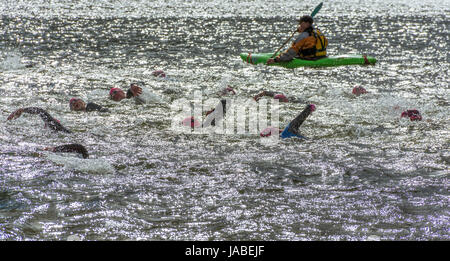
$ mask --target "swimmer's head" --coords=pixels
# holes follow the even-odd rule
[[[124,91],[119,88],[111,88],[109,94],[111,99],[115,101],[121,101],[121,100],[126,98],[126,95]]]
[[[309,107],[312,113],[313,112],[316,110],[316,106],[313,104],[309,104]]]
[[[268,137],[272,135],[272,134],[277,135],[278,135],[284,130],[280,129],[279,129],[271,126],[264,129],[264,130],[260,132],[260,136],[263,137]]]
[[[409,117],[411,121],[420,121],[422,120],[422,116],[421,116],[419,111],[414,109],[413,110],[409,110],[402,112],[401,117]]]
[[[223,96],[228,95],[235,95],[236,93],[232,87],[230,86],[228,86],[222,90],[220,94]]]
[[[288,98],[283,94],[276,94],[274,97],[274,99],[277,99],[281,102],[288,102]]]
[[[166,76],[163,70],[155,70],[157,71],[153,71],[152,74],[153,76],[158,77],[164,77],[162,78],[166,77]]]
[[[200,126],[200,122],[198,121],[193,117],[188,117],[186,118],[182,121],[182,125],[187,126],[189,126],[193,128],[193,127],[197,127]]]
[[[357,96],[362,95],[360,94],[365,94],[367,93],[366,89],[362,88],[364,87],[357,86],[353,88],[352,93]]]
[[[86,108],[86,104],[82,99],[78,98],[72,98],[71,100],[70,98],[69,104],[70,110],[77,111],[84,111]]]

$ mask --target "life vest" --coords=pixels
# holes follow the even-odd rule
[[[326,37],[317,29],[310,29],[309,32],[310,36],[297,43],[297,45],[301,45],[296,48],[297,53],[300,58],[308,58],[323,57],[327,55],[326,48],[328,45],[328,41]],[[300,50],[300,46],[302,47]]]

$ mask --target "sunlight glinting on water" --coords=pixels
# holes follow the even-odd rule
[[[437,1],[370,1],[370,5],[359,1],[327,1],[314,21],[329,40],[328,55],[365,54],[378,58],[376,65],[289,69],[242,63],[240,52],[274,52],[295,28],[297,16],[310,12],[318,3],[314,1],[268,1],[96,1],[36,1],[2,1],[0,56],[0,109],[3,123],[0,127],[0,240],[382,240],[448,240],[449,114],[448,3]],[[258,132],[222,134],[211,128],[203,134],[191,133],[174,118],[173,103],[181,99],[202,104],[202,112],[212,109],[220,98],[216,93],[230,85],[238,93],[232,100],[236,108],[244,109],[261,90],[280,92],[301,102],[278,104],[279,127],[283,128],[310,102],[317,108],[301,126],[301,133],[309,139],[262,139]],[[74,133],[53,133],[37,115],[24,114],[13,122],[5,120],[15,109],[40,106]],[[134,100],[115,102],[107,98],[111,87],[120,87],[126,91],[133,82],[144,88],[142,96],[151,103],[138,105]],[[81,159],[78,154],[43,151],[47,147],[70,143],[81,143],[89,150],[89,159]],[[107,113],[70,111],[69,101],[74,96],[110,109]],[[407,109],[418,109],[424,120],[415,122],[399,116]],[[354,86],[363,86],[369,93],[359,96],[351,94]],[[162,69],[167,77],[154,77],[151,72]],[[257,117],[247,120],[256,127]],[[258,105],[270,99],[264,96]]]

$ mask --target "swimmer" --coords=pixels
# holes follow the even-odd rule
[[[160,77],[165,78],[166,76],[165,72],[162,70],[156,70],[152,72],[152,75],[156,77]]]
[[[301,113],[284,128],[284,130],[275,128],[276,127],[269,127],[262,131],[260,134],[261,137],[268,137],[275,133],[279,134],[281,138],[289,138],[294,137],[306,139],[306,137],[302,136],[299,131],[300,126],[301,126],[308,116],[316,109],[314,104],[310,104],[305,107],[305,108]]]
[[[403,111],[401,115],[401,118],[405,117],[409,117],[411,121],[421,121],[422,119],[422,117],[419,111],[415,109],[411,110]]]
[[[287,97],[283,94],[270,91],[263,91],[257,95],[252,98],[256,101],[257,101],[262,97],[264,96],[273,97],[273,98],[278,100],[281,102],[288,102],[299,103],[303,102],[303,101],[297,98],[290,97],[290,98]]]
[[[368,93],[365,88],[358,86],[357,86],[353,88],[352,93],[353,94],[356,96],[360,96],[359,95]]]
[[[185,118],[182,122],[182,125],[186,126],[190,126],[192,128],[197,127],[201,125],[199,121],[198,121],[193,117],[189,117]]]
[[[70,98],[69,104],[70,110],[75,111],[82,111],[89,112],[94,111],[105,112],[109,112],[109,110],[108,109],[94,103],[90,102],[86,104],[82,99],[78,98],[72,98],[71,100]]]
[[[219,92],[219,96],[235,95],[236,93],[234,89],[230,86],[227,86],[227,87],[223,89]]]
[[[207,117],[205,119],[202,124],[193,117],[188,117],[184,119],[181,123],[181,124],[185,126],[189,126],[192,128],[201,126],[202,127],[206,127],[215,126],[217,122],[224,118],[224,117],[226,113],[227,105],[227,101],[229,105],[230,104],[230,100],[222,99],[217,105],[214,109],[211,110],[206,112],[205,116]]]
[[[130,89],[128,90],[126,94],[125,93],[122,89],[118,88],[111,88],[109,94],[111,99],[118,102],[126,98],[129,99],[135,97],[137,97],[142,94],[142,88],[137,85],[133,83],[133,84],[130,85]]]
[[[44,122],[46,127],[48,126],[51,129],[55,131],[60,131],[68,133],[72,133],[71,132],[60,124],[59,120],[58,120],[54,118],[46,111],[41,108],[35,107],[29,107],[25,108],[21,108],[12,113],[8,116],[7,120],[11,120],[19,118],[23,112],[31,114],[38,114]]]
[[[62,145],[55,147],[50,147],[44,148],[45,151],[58,152],[75,152],[81,154],[84,159],[85,157],[85,159],[89,157],[88,153],[86,149],[83,145],[79,144],[65,144],[67,145]]]

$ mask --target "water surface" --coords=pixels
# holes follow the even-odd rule
[[[318,69],[302,68],[293,70],[244,64],[239,57],[239,52],[270,52],[276,50],[295,28],[297,18],[312,11],[318,3],[305,0],[301,6],[297,1],[174,1],[59,1],[44,1],[1,1],[2,12],[0,42],[0,109],[3,122],[0,126],[0,240],[65,240],[71,235],[83,240],[366,240],[376,238],[382,240],[449,240],[449,78],[449,3],[437,1],[326,1],[316,18],[316,25],[329,37],[329,55],[352,53],[372,55],[379,60],[375,66],[350,66]],[[191,99],[194,90],[203,91],[205,99],[218,97],[215,93],[225,85],[233,86],[239,97],[251,97],[262,90],[278,91],[306,102],[280,105],[280,127],[284,126],[301,111],[307,102],[316,104],[317,109],[301,127],[308,140],[289,139],[275,144],[261,142],[258,134],[208,135],[179,134],[172,130],[170,104],[180,98]],[[163,102],[139,105],[130,100],[117,103],[107,99],[109,88],[116,86],[125,89],[132,82],[140,82],[148,93],[162,97]],[[43,107],[74,133],[70,134],[52,133],[37,116],[25,115],[14,121],[6,122],[7,116],[16,109],[29,106]],[[41,148],[74,142],[84,144],[90,152],[90,160],[81,160],[74,155],[45,153]],[[68,102],[71,97],[77,97],[106,106],[111,114],[70,112]],[[416,123],[400,118],[401,111],[418,108],[424,120]],[[370,92],[358,98],[350,92],[355,85],[363,86]],[[167,73],[167,79],[153,77],[151,72],[161,69]]]

